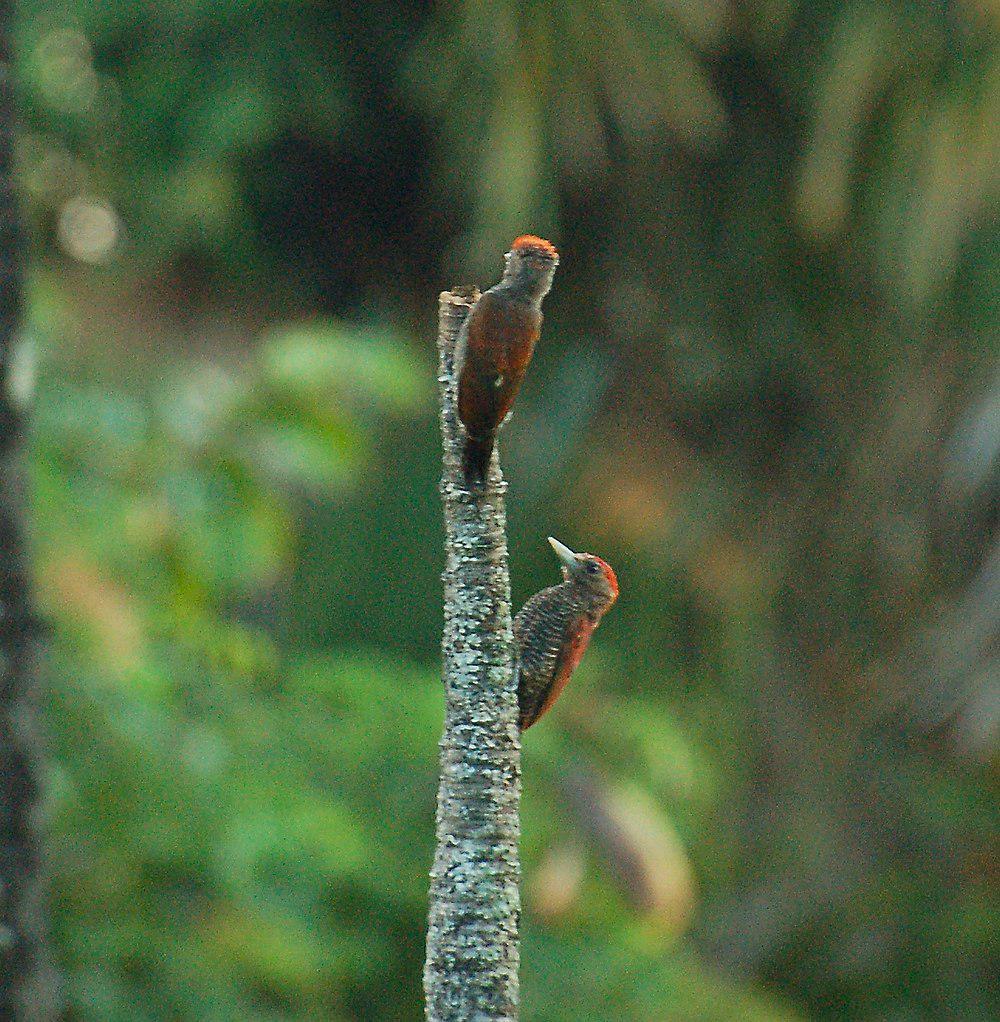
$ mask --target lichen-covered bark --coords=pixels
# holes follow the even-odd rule
[[[25,503],[21,459],[22,423],[9,393],[9,365],[20,305],[21,269],[21,241],[11,175],[13,119],[8,42],[10,5],[0,2],[0,1019],[22,1022],[49,1022],[56,1017],[54,976],[46,953],[43,887],[40,878],[37,834],[38,792],[38,730],[36,721],[34,648],[37,631],[30,601],[23,527]]]
[[[494,452],[485,488],[470,493],[461,471],[461,427],[457,420],[453,353],[457,334],[475,295],[445,292],[441,295],[439,332],[441,419],[444,448],[442,490],[446,530],[445,607],[443,666],[446,706],[444,731],[440,745],[440,781],[437,812],[437,848],[431,876],[429,923],[424,981],[428,1022],[510,1022],[518,1018],[520,745],[513,668],[513,649],[503,481]]]

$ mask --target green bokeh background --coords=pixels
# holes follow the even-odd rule
[[[442,697],[438,673],[441,559],[434,342],[437,292],[453,283],[493,283],[509,240],[527,230],[552,238],[563,256],[541,344],[501,450],[506,474],[515,603],[557,576],[544,536],[599,553],[617,567],[623,594],[557,709],[525,738],[523,1018],[534,1021],[993,1020],[1000,1009],[990,967],[997,940],[996,790],[1000,612],[1000,238],[996,229],[1000,128],[1000,11],[990,0],[563,3],[45,2],[22,0],[13,38],[21,114],[17,170],[33,247],[15,386],[32,407],[33,538],[40,602],[53,627],[45,668],[53,925],[71,1020],[417,1020]]]

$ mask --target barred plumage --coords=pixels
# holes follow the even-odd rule
[[[614,602],[618,594],[617,580],[612,569],[602,559],[590,554],[576,554],[554,539],[549,540],[563,564],[564,581],[532,595],[514,620],[514,637],[518,652],[517,663],[519,714],[522,730],[532,725],[551,707],[577,666],[601,617]]]
[[[521,727],[525,728],[537,719],[559,667],[559,659],[575,626],[584,609],[583,601],[572,584],[565,582],[545,589],[531,597],[516,617],[514,623],[514,638],[519,652],[518,663],[518,695]]]

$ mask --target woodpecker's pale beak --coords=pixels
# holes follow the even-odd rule
[[[548,541],[559,559],[568,571],[572,571],[579,566],[578,558],[576,553],[556,539],[550,536]]]

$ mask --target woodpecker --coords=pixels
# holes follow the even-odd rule
[[[526,235],[517,238],[505,256],[505,269],[500,282],[481,295],[463,325],[456,343],[455,369],[458,380],[458,413],[467,433],[463,456],[463,470],[468,483],[478,485],[485,480],[497,432],[509,414],[522,382],[539,336],[542,323],[541,302],[550,289],[559,258],[552,243],[538,237]]]
[[[602,616],[616,601],[619,590],[615,572],[604,560],[589,553],[576,553],[550,536],[548,541],[562,564],[563,582],[542,590],[530,598],[515,618],[513,629],[517,653],[519,719],[522,730],[531,726],[552,706],[577,667]]]

